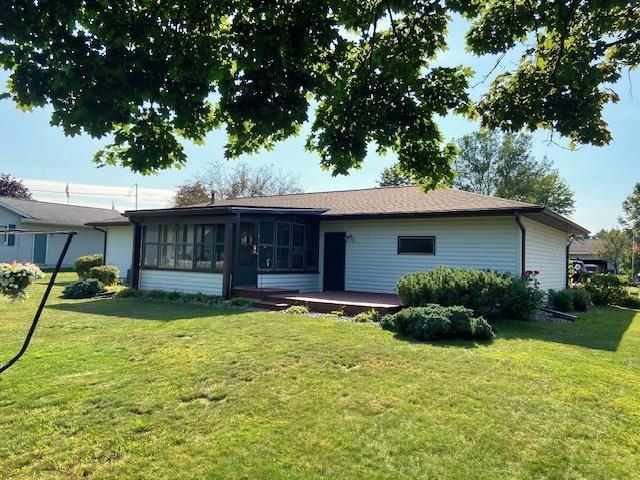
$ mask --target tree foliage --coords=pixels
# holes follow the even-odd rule
[[[458,0],[326,0],[214,1],[192,0],[126,0],[101,2],[14,0],[0,9],[0,66],[10,71],[8,96],[23,109],[49,105],[53,111],[51,121],[69,135],[84,133],[97,138],[111,135],[114,141],[94,155],[98,164],[121,164],[144,174],[186,163],[182,139],[201,143],[209,131],[223,126],[228,134],[225,154],[228,159],[260,150],[298,133],[314,105],[312,128],[306,146],[320,156],[321,165],[337,176],[361,165],[370,142],[381,152],[396,152],[401,170],[428,187],[451,180],[455,146],[444,141],[435,119],[450,112],[478,116],[486,127],[510,130],[550,128],[578,143],[604,145],[612,139],[601,114],[605,105],[619,99],[609,86],[619,78],[622,69],[637,66],[640,58],[640,5],[633,1],[543,0],[499,0],[462,2]],[[500,54],[518,47],[522,52],[519,64],[496,77],[474,109],[468,96],[470,69],[463,66],[443,67],[433,61],[446,50],[446,30],[453,13],[463,14],[471,23],[466,45],[475,55]]]
[[[206,186],[199,181],[190,181],[178,186],[176,193],[173,199],[173,207],[182,207],[206,202],[211,200],[211,192],[207,192]]]
[[[458,188],[477,193],[533,203],[547,207],[560,214],[567,214],[572,212],[574,208],[573,192],[570,187],[560,176],[548,159],[537,160],[531,153],[531,137],[526,134],[501,134],[495,131],[480,131],[463,137],[458,143],[460,151],[454,165],[456,176],[453,184]]]
[[[612,264],[616,274],[619,273],[620,267],[628,256],[631,249],[631,241],[627,233],[619,229],[613,229],[609,230],[603,230],[598,233],[598,243],[594,253]]]
[[[0,197],[9,197],[13,198],[30,200],[32,197],[30,190],[24,185],[23,181],[11,176],[10,174],[0,173]]]
[[[640,182],[635,184],[632,192],[625,200],[622,206],[623,210],[623,214],[620,219],[621,224],[627,228],[635,231],[636,235],[640,234]]]
[[[277,195],[302,192],[298,177],[289,173],[277,169],[272,165],[265,165],[254,168],[245,163],[236,163],[232,166],[226,162],[211,162],[205,170],[190,181],[180,186],[174,199],[174,206],[183,206],[210,201],[211,197],[211,192],[215,192],[216,198],[234,198]]]
[[[391,166],[384,168],[378,180],[378,186],[383,187],[399,186],[403,186],[414,185],[415,183],[411,177],[411,176],[402,171],[398,164],[395,164]]]

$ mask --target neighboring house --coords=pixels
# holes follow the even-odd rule
[[[588,265],[595,265],[599,267],[602,272],[614,271],[613,265],[596,253],[600,241],[597,239],[574,239],[570,245],[569,251],[571,260],[580,260]]]
[[[529,270],[538,270],[541,289],[563,289],[567,281],[567,237],[572,234],[586,234],[586,229],[540,206],[449,189],[441,189],[425,193],[418,187],[410,186],[234,199],[187,207],[125,212],[134,226],[128,227],[123,223],[108,225],[107,258],[122,258],[125,263],[129,261],[128,252],[132,252],[131,282],[135,288],[231,295],[234,287],[295,289],[304,292],[343,291],[393,293],[398,279],[406,273],[434,268],[439,265],[492,270],[520,275]]]
[[[0,196],[0,227],[12,229],[35,230],[46,232],[67,230],[77,231],[62,266],[71,266],[78,256],[103,252],[106,233],[86,225],[87,222],[112,217],[117,213],[112,210],[10,198]],[[50,234],[46,233],[13,235],[0,233],[0,262],[31,262],[43,266],[52,266],[56,264],[66,239],[65,235]]]

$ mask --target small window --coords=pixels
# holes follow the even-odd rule
[[[9,235],[5,232],[9,229],[9,225],[0,225],[0,245],[4,246],[8,244],[8,239]]]
[[[435,255],[435,237],[431,236],[403,236],[398,238],[398,254],[413,255]]]

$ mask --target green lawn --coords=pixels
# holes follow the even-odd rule
[[[638,478],[640,467],[640,313],[614,308],[600,309],[569,324],[498,323],[495,342],[413,343],[370,325],[259,312],[237,311],[127,299],[74,301],[60,300],[58,285],[27,355],[0,378],[0,478],[72,479],[77,478],[148,479],[162,478],[261,479],[299,478],[570,479]],[[18,349],[43,288],[40,284],[26,304],[12,304],[0,298],[0,356],[7,359]]]

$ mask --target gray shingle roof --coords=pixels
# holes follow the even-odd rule
[[[37,201],[33,200],[23,200],[6,197],[0,197],[0,207],[4,206],[25,217],[24,223],[34,223],[41,224],[60,225],[74,227],[83,226],[88,223],[116,217],[119,213],[110,209],[106,209]]]
[[[573,242],[572,242],[569,248],[571,254],[580,255],[578,254],[586,255],[590,255],[595,254],[597,248],[601,240],[595,239],[577,239]]]
[[[285,208],[327,208],[322,217],[356,215],[435,213],[447,213],[536,208],[533,204],[482,195],[454,189],[441,189],[425,192],[418,186],[406,186],[340,191],[293,194],[286,195],[216,200],[215,206],[243,206]],[[204,206],[209,205],[205,203],[196,206]]]

